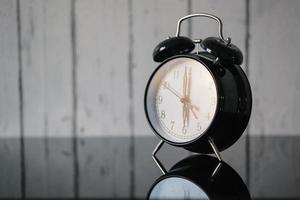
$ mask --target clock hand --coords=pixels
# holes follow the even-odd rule
[[[197,115],[194,110],[194,107],[197,111],[198,109],[198,108],[192,104],[190,102],[183,99],[180,101],[182,102],[184,106],[187,106],[182,108],[184,109],[183,110],[185,109],[183,108],[188,109],[190,109],[193,115],[196,119],[198,119]]]
[[[189,127],[189,119],[190,117],[189,118],[190,114],[190,110],[191,110],[186,103],[186,115],[187,127]]]
[[[187,93],[186,95],[187,89],[187,78],[188,80],[187,73],[187,68],[185,65],[185,69],[183,77],[183,96],[186,97]]]
[[[186,123],[188,123],[187,119],[188,121],[187,115],[188,117],[188,112],[189,108],[188,110],[187,105],[185,99],[186,95],[187,83],[187,68],[185,65],[185,70],[183,76],[183,96],[180,100],[183,104],[182,108],[183,108],[184,115],[183,116],[183,130],[186,126]]]
[[[190,108],[195,118],[198,119],[198,117],[193,109],[195,108],[191,106],[188,108]]]
[[[197,119],[196,115],[193,109],[195,109],[197,112],[199,109],[199,108],[188,101],[172,87],[165,82],[164,84],[163,84],[166,89],[167,89],[180,99],[180,101],[184,104],[186,103],[188,107],[192,110],[192,112],[196,119]]]
[[[188,104],[192,105],[190,106],[190,110],[191,110],[195,118],[198,119],[197,115],[196,114],[193,109],[195,108],[198,112],[199,108],[198,107],[193,105],[190,101],[191,101],[190,98],[191,92],[192,76],[192,68],[189,68],[188,77],[187,91],[187,95],[186,96]]]
[[[182,99],[182,95],[181,95],[172,87],[167,84],[167,82],[165,82],[164,85],[165,88],[167,89],[180,99]]]
[[[187,113],[189,109],[187,108],[187,104],[184,103],[183,106],[183,126],[182,131],[185,133],[187,133],[183,131],[188,127],[188,121],[186,120],[188,120],[187,116],[188,118],[188,113]]]
[[[181,129],[184,129],[185,121],[185,110],[186,112],[184,105],[182,108],[182,116],[183,124],[183,128]]]
[[[190,102],[190,98],[191,86],[191,68],[190,66],[188,74],[186,75],[187,79],[186,89],[186,93],[185,96],[188,101],[189,102]],[[189,110],[190,112],[189,108],[187,111],[187,122],[189,125],[189,117],[190,113]],[[196,113],[193,113],[195,117],[196,118],[197,118],[195,114]],[[193,112],[192,109],[193,108],[190,108],[192,112]]]
[[[199,111],[199,108],[196,106],[192,104],[187,100],[183,98],[182,97],[181,101],[184,105],[185,103],[188,109],[191,109],[192,113],[197,120],[198,118],[195,111],[193,110],[196,109],[194,110]]]
[[[185,127],[186,121],[186,108],[184,104],[182,108],[182,113],[183,125],[182,129],[186,128]]]
[[[189,72],[187,78],[188,79],[187,86],[187,90],[186,88],[187,91],[186,96],[189,100],[190,99],[191,87],[192,80],[191,82],[192,77],[192,73],[190,72],[192,72],[192,68],[189,68]]]

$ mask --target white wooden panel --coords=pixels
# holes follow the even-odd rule
[[[73,197],[73,166],[72,143],[72,102],[71,67],[70,10],[70,1],[36,1],[20,1],[21,30],[22,46],[22,53],[24,104],[24,127],[25,143],[26,173],[26,197]]]
[[[254,1],[251,5],[251,26],[250,65],[249,69],[254,92],[253,123],[251,127],[251,135],[260,135],[263,133],[267,135],[299,135],[300,125],[299,121],[300,113],[300,105],[299,101],[300,93],[299,87],[300,81],[299,76],[300,70],[299,65],[300,57],[298,56],[300,42],[298,38],[300,33],[299,27],[300,23],[298,10],[300,7],[300,1],[295,1],[267,1]]]
[[[232,39],[232,43],[238,46],[242,51],[245,59],[245,48],[246,26],[246,12],[245,1],[233,0],[226,1],[214,0],[199,0],[201,1],[192,0],[191,6],[192,10],[192,13],[196,13],[203,12],[212,14],[218,16],[222,20],[223,24],[223,33],[225,38],[229,37]],[[246,176],[246,130],[241,138],[232,146],[228,149],[221,153],[224,160],[229,164],[243,177],[244,181],[245,181]],[[206,18],[196,18],[192,20],[192,25],[191,34],[193,38],[204,39],[207,37],[218,37],[218,23],[212,19]],[[243,69],[245,69],[245,63],[242,64]],[[227,134],[225,133],[219,133],[222,134]]]
[[[132,73],[132,84],[134,120],[134,132],[135,136],[134,143],[134,159],[135,163],[134,170],[135,174],[134,181],[134,192],[136,197],[144,197],[155,179],[159,177],[161,173],[151,158],[151,153],[159,140],[158,140],[148,124],[144,111],[144,94],[147,82],[151,74],[159,64],[154,62],[152,58],[152,54],[153,50],[157,44],[164,40],[169,36],[174,36],[176,31],[176,21],[187,13],[187,1],[174,0],[162,1],[133,0],[132,2],[131,17],[132,48],[130,50],[133,56],[129,62],[131,64],[130,69],[130,73]],[[162,162],[166,164],[168,168],[172,164],[176,163],[181,158],[188,155],[187,152],[179,148],[168,148],[169,146],[165,145],[160,153],[158,153],[158,157],[162,158]],[[145,174],[149,177],[154,177],[152,178],[145,178]]]
[[[128,38],[128,12],[127,1],[116,1],[106,0],[104,1],[77,1],[75,7],[76,7],[77,67],[77,76],[78,98],[77,96],[78,106],[77,126],[79,141],[78,145],[80,176],[80,190],[79,192],[81,197],[100,197],[104,198],[129,197],[130,193],[130,174],[131,164],[129,158],[130,141],[129,138],[131,132],[129,120],[129,95],[128,64],[127,60],[129,43]]]
[[[196,13],[203,12],[212,14],[218,16],[222,20],[223,24],[223,33],[225,38],[229,37],[232,39],[232,43],[238,46],[242,51],[245,57],[245,46],[246,24],[246,8],[245,1],[233,0],[222,1],[220,0],[191,0],[191,13]],[[193,38],[199,38],[203,39],[210,36],[218,37],[218,24],[215,20],[208,18],[193,18],[192,21],[192,32],[191,34]]]
[[[18,71],[19,67],[18,62],[18,46],[17,23],[17,6],[15,1],[5,0],[7,1],[0,1],[0,69],[0,158],[1,162],[0,179],[0,198],[13,198],[21,197],[20,150],[20,113],[19,109],[20,101],[19,103],[18,78]]]
[[[296,197],[300,195],[299,186],[300,175],[299,170],[299,147],[300,125],[299,121],[300,115],[300,92],[299,88],[300,82],[300,70],[299,66],[300,60],[299,54],[300,48],[300,42],[299,38],[300,32],[300,15],[299,11],[300,7],[300,2],[295,0],[293,1],[276,0],[278,1],[265,0],[263,1],[251,1],[250,24],[250,34],[251,32],[249,69],[253,92],[254,97],[252,123],[250,128],[250,132],[252,136],[251,143],[251,178],[250,182],[252,195],[262,197],[272,194],[272,197]]]

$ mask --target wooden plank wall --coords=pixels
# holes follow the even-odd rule
[[[0,179],[0,191],[1,197],[15,197],[13,198],[21,197],[21,140],[20,142],[21,135],[20,109],[19,66],[18,37],[17,12],[17,6],[15,1],[0,1],[0,61],[1,65],[0,68],[0,158],[1,162]]]
[[[22,72],[21,76],[23,95],[22,103],[24,110],[23,116],[24,128],[24,149],[26,178],[25,185],[25,194],[29,197],[54,197],[58,194],[64,197],[68,197],[73,195],[73,176],[72,131],[72,64],[70,20],[70,1],[56,1],[19,1],[19,8],[20,24],[21,62]]]
[[[253,194],[262,197],[268,197],[267,194],[277,197],[285,198],[286,196],[299,198],[300,194],[299,186],[300,184],[300,175],[299,171],[300,165],[299,147],[300,141],[299,135],[300,125],[300,92],[299,88],[300,84],[300,59],[299,55],[300,49],[300,43],[298,38],[300,34],[299,25],[300,27],[300,2],[295,0],[293,1],[268,1],[251,1],[250,6],[250,32],[249,73],[253,91],[253,109],[252,122],[249,129],[251,134],[250,145],[250,187]]]
[[[232,38],[233,43],[241,48],[245,56],[243,68],[250,78],[253,92],[253,114],[248,129],[237,143],[222,154],[224,159],[237,170],[248,185],[253,197],[260,197],[300,197],[299,191],[294,189],[300,184],[298,145],[299,139],[299,72],[299,52],[298,27],[300,23],[299,9],[300,5],[299,1],[269,0],[232,0],[228,1],[214,0],[156,0],[152,1],[142,0],[53,0],[36,0],[16,1],[0,0],[0,158],[1,162],[0,179],[0,197],[101,197],[105,198],[128,197],[143,197],[155,179],[160,173],[149,155],[158,141],[153,134],[144,116],[143,103],[144,90],[148,78],[157,65],[152,60],[152,51],[156,44],[175,33],[177,20],[188,13],[207,12],[221,17],[224,23],[224,35]],[[199,38],[217,35],[217,24],[209,19],[195,19],[183,24],[183,35]],[[191,153],[166,145],[158,155],[168,167]]]
[[[129,33],[128,16],[128,3],[125,1],[116,1],[107,0],[103,1],[75,1],[74,6],[76,29],[74,30],[76,35],[76,64],[77,104],[76,127],[78,139],[79,187],[79,195],[86,197],[130,197],[130,175],[129,171],[133,169],[130,160],[129,149],[131,144],[130,140],[132,125],[129,119],[130,115],[129,79],[128,58]]]

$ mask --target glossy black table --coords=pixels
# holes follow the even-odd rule
[[[221,153],[223,161],[219,162],[217,158],[212,155],[204,155],[194,154],[166,144],[155,156],[165,169],[161,171],[160,168],[151,157],[151,152],[154,148],[157,142],[152,141],[148,146],[145,142],[141,142],[140,153],[140,160],[136,160],[137,171],[136,176],[135,189],[138,196],[143,198],[162,199],[194,199],[300,199],[300,180],[299,155],[299,139],[294,137],[292,138],[282,137],[264,138],[252,137],[250,139],[252,150],[247,161],[245,156],[243,140],[239,141],[229,149]],[[281,151],[281,149],[287,149],[290,151]],[[251,167],[247,170],[247,165]]]
[[[213,156],[205,155],[192,155],[179,161],[172,167],[168,171],[164,169],[159,160],[156,160],[157,164],[162,171],[163,175],[156,180],[150,188],[146,199],[220,199],[242,199],[246,200],[251,199],[247,186],[237,172],[225,162],[219,160]]]

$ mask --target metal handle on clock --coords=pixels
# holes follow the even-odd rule
[[[219,38],[228,44],[231,42],[231,38],[229,37],[226,39],[224,39],[223,32],[223,25],[221,19],[214,15],[213,15],[206,13],[200,13],[196,14],[191,14],[181,18],[178,20],[177,25],[176,37],[178,37],[180,34],[181,24],[184,20],[195,17],[205,17],[213,19],[218,22],[219,26]]]

